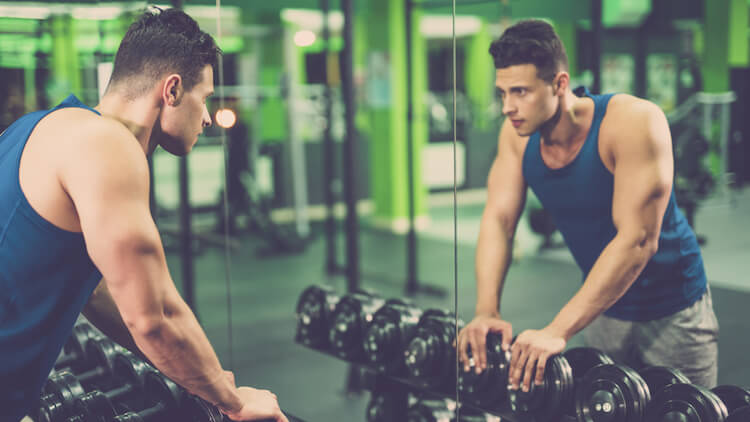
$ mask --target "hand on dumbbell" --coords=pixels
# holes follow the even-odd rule
[[[465,372],[474,366],[477,374],[487,368],[486,343],[486,337],[489,332],[502,333],[502,346],[503,350],[509,350],[512,337],[512,327],[511,323],[503,320],[497,315],[485,315],[479,314],[458,333],[458,353]],[[478,351],[471,358],[468,356],[467,349],[470,345],[471,351]],[[473,365],[469,362],[473,358]]]
[[[249,387],[239,387],[238,392],[244,406],[237,412],[232,412],[226,409],[221,410],[229,419],[236,421],[261,421],[288,422],[288,420],[279,407],[277,397],[275,394],[267,390],[256,389]]]
[[[529,391],[532,380],[539,386],[543,381],[547,359],[554,355],[561,353],[565,348],[567,342],[565,338],[546,328],[541,330],[527,330],[521,333],[514,342],[511,348],[511,358],[509,374],[509,384],[511,389],[518,389],[520,382],[522,391]],[[531,376],[535,376],[534,381]]]

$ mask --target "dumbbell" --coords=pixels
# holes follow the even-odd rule
[[[183,395],[183,390],[173,382],[153,370],[144,375],[143,390],[147,399],[152,406],[148,408],[137,410],[123,406],[124,413],[118,414],[113,405],[104,393],[97,391],[89,392],[75,401],[75,415],[86,421],[109,422],[142,421],[202,421],[206,420],[206,414],[183,414],[181,406]],[[191,410],[195,410],[194,406]]]
[[[405,392],[386,392],[388,391],[377,392],[373,391],[369,402],[366,409],[366,418],[367,422],[390,422],[400,420],[406,412],[408,401],[408,394]]]
[[[710,390],[701,386],[685,383],[675,383],[664,387],[655,394],[646,408],[644,421],[649,422],[674,421],[697,422],[724,422],[728,415],[727,407],[717,395]]]
[[[80,323],[74,327],[70,335],[63,348],[64,353],[55,361],[54,368],[57,370],[72,367],[77,371],[83,370],[88,368],[82,367],[81,363],[86,363],[86,345],[89,340],[103,337],[88,323]]]
[[[479,410],[465,407],[463,407],[458,411],[458,415],[451,418],[451,422],[500,422],[500,418],[498,417],[491,416]]]
[[[327,347],[329,343],[329,332],[331,324],[331,317],[340,298],[329,286],[323,286],[313,285],[304,290],[300,296],[296,307],[297,325],[296,341],[311,347]]]
[[[410,405],[407,412],[407,422],[436,422],[448,420],[452,416],[454,412],[450,410],[444,400],[427,400],[421,399]]]
[[[463,326],[463,322],[455,320],[452,313],[437,309],[425,310],[420,319],[415,335],[406,348],[404,359],[407,370],[407,374],[411,381],[425,388],[443,389],[447,391],[456,381],[456,351],[453,346],[456,336],[456,323],[460,330]]]
[[[714,388],[711,391],[718,396],[727,408],[728,414],[727,422],[732,421],[750,421],[750,391],[744,388],[732,385],[722,385]]]
[[[114,358],[121,353],[114,342],[107,338],[98,338],[89,340],[86,345],[85,352],[90,369],[84,372],[74,373],[77,379],[82,385],[88,389],[95,387],[106,388],[111,385],[113,378],[108,376],[112,373]],[[48,390],[49,385],[45,384],[43,391],[43,395],[45,395],[57,392],[56,390]]]
[[[416,327],[422,314],[421,310],[400,299],[389,299],[381,308],[376,311],[364,337],[364,348],[366,361],[373,366],[380,372],[392,374],[402,373],[405,369],[402,357],[407,345],[416,332]]]
[[[651,397],[655,396],[660,390],[668,385],[675,384],[689,384],[690,381],[679,369],[662,366],[649,366],[639,371],[639,373],[648,386]]]
[[[458,391],[464,395],[463,400],[488,409],[497,409],[506,403],[508,374],[510,358],[510,351],[502,351],[502,336],[498,333],[488,333],[486,337],[486,350],[487,368],[477,375],[475,371],[476,365],[470,345],[466,348],[469,359],[469,371],[464,371],[460,368],[458,376]]]
[[[566,350],[562,356],[567,360],[571,367],[573,378],[574,392],[573,394],[575,398],[575,391],[587,372],[594,367],[601,364],[610,364],[614,363],[611,357],[600,350],[592,347],[577,347]],[[574,400],[570,400],[566,406],[565,415],[569,418],[576,419],[576,408]]]
[[[563,356],[558,354],[547,359],[542,385],[538,385],[532,380],[529,391],[525,392],[520,389],[508,389],[508,400],[511,412],[517,415],[519,420],[525,420],[531,415],[536,422],[557,421],[564,412],[565,408],[574,396],[574,385],[573,372],[571,366]]]
[[[576,414],[579,422],[640,422],[643,418],[646,406],[650,399],[650,392],[645,380],[633,369],[623,365],[615,364],[600,364],[588,370],[576,387],[575,392]]]
[[[375,313],[386,301],[367,292],[354,292],[343,296],[336,306],[332,316],[329,337],[331,351],[342,359],[352,361],[364,361],[364,336]]]
[[[67,371],[61,371],[48,378],[46,390],[50,392],[41,398],[38,411],[37,422],[45,422],[62,421],[73,414],[75,400],[84,395],[86,391],[75,376]],[[138,407],[142,407],[141,403],[143,399],[142,392],[145,374],[154,370],[144,362],[134,358],[127,354],[119,354],[114,358],[113,369],[114,378],[121,382],[119,386],[107,391],[102,392],[111,402],[126,401],[133,403],[139,403]]]

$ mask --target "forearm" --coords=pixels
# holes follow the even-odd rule
[[[133,337],[136,343],[153,364],[166,375],[192,393],[224,409],[237,411],[242,405],[235,386],[227,379],[214,351],[193,313],[175,291],[174,299],[165,301],[164,315],[161,321],[145,331],[134,330]]]
[[[122,318],[108,290],[104,281],[102,281],[92,294],[82,313],[88,321],[98,328],[103,333],[114,341],[142,358],[145,357],[138,348]]]
[[[476,309],[476,315],[491,315],[498,316],[504,279],[509,267],[512,248],[512,235],[501,224],[498,220],[488,216],[484,216],[481,223],[479,238],[476,253],[477,298]]]
[[[615,237],[605,248],[595,263],[579,291],[573,297],[560,311],[547,328],[562,336],[567,340],[584,328],[598,316],[608,309],[623,296],[637,278],[655,252],[643,243]]]

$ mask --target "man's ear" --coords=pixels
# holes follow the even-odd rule
[[[570,81],[570,75],[566,72],[562,71],[557,74],[556,79],[553,83],[556,95],[563,95],[568,88]]]
[[[165,79],[163,86],[162,98],[165,105],[173,106],[177,106],[180,104],[184,91],[184,86],[181,79],[181,76],[177,74],[170,74]]]

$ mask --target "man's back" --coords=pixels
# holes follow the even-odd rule
[[[82,234],[48,220],[50,210],[55,206],[64,205],[64,190],[54,191],[57,180],[54,176],[55,166],[53,157],[43,158],[43,154],[56,139],[50,135],[35,139],[34,146],[41,155],[28,159],[26,147],[30,136],[40,122],[51,111],[40,111],[24,116],[8,128],[0,137],[0,379],[12,379],[13,383],[3,382],[0,388],[0,402],[5,411],[1,419],[15,421],[21,418],[31,402],[37,399],[38,392],[78,315],[101,277],[88,256]],[[58,113],[66,113],[69,107],[85,107],[73,97],[69,97],[58,107],[66,107]],[[29,197],[25,194],[27,188],[34,194]],[[93,111],[79,110],[94,116]]]

